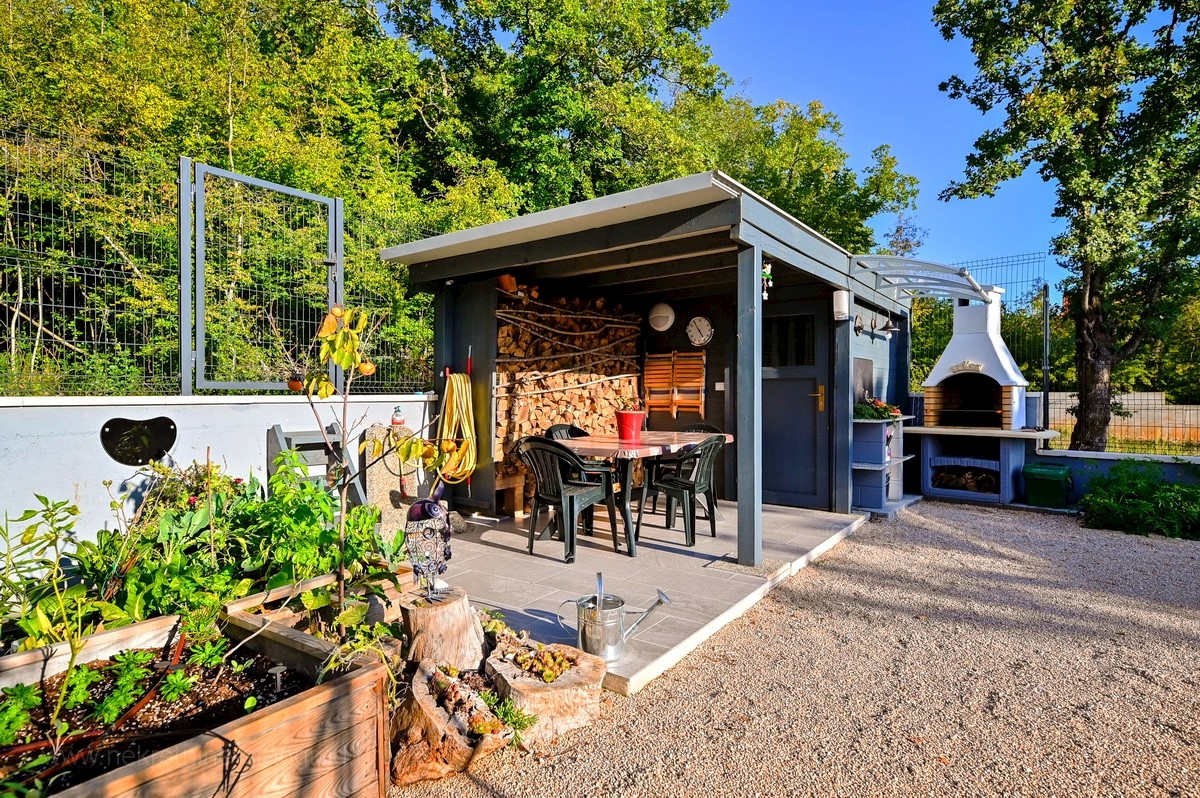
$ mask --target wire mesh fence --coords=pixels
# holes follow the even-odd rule
[[[1068,448],[1075,421],[1074,412],[1077,401],[1074,364],[1075,336],[1072,321],[1051,295],[1053,259],[1046,253],[1030,253],[954,264],[968,269],[979,283],[1004,288],[1000,333],[1029,384],[1029,391],[1048,391],[1049,403],[1046,427],[1060,431],[1062,436],[1048,444],[1053,448]],[[1124,381],[1116,379],[1107,451],[1150,454],[1200,455],[1200,405],[1172,404],[1169,392],[1155,388],[1153,370],[1142,371],[1140,390],[1121,390]],[[952,335],[953,301],[922,298],[913,301],[911,389],[916,393]],[[1043,368],[1043,346],[1049,336],[1048,370]],[[1043,318],[1043,306],[1050,302],[1048,326]]]
[[[27,130],[0,130],[0,395],[170,395],[182,390],[178,218],[178,163],[173,159],[73,136],[46,136]],[[326,293],[328,217],[312,204],[229,180],[205,185],[211,224],[206,231],[210,268],[204,294],[206,347],[200,356],[209,379],[249,381],[283,380],[299,367],[329,299]],[[357,385],[361,391],[380,393],[424,391],[432,387],[430,298],[406,295],[402,276],[384,269],[377,254],[380,247],[413,235],[404,213],[367,209],[350,197],[344,222],[346,300],[370,309],[378,325],[374,342],[379,371]]]

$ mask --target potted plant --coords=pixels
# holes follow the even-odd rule
[[[640,398],[636,396],[618,396],[617,401],[616,420],[618,437],[623,440],[640,440],[646,414],[642,407]]]

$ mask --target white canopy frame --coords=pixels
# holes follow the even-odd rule
[[[981,285],[973,278],[967,269],[907,257],[880,255],[858,255],[852,257],[852,273],[874,275],[876,291],[890,292],[895,298],[924,296],[961,298],[991,303],[993,294],[1002,294],[1004,289],[991,285]]]

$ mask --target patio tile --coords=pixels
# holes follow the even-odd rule
[[[556,616],[561,604],[594,592],[596,571],[604,572],[605,592],[623,597],[630,611],[639,611],[655,603],[655,589],[662,588],[671,598],[673,604],[659,608],[626,646],[626,656],[610,666],[605,688],[630,695],[679,661],[710,635],[754,605],[772,586],[757,575],[709,567],[715,562],[737,558],[736,505],[724,502],[716,539],[707,534],[707,523],[699,520],[695,547],[684,547],[682,531],[644,525],[636,559],[624,553],[624,529],[621,533],[622,552],[614,553],[606,523],[597,524],[596,536],[578,535],[576,563],[563,563],[560,541],[538,541],[532,557],[527,553],[526,520],[477,523],[453,539],[454,556],[445,580],[466,590],[476,606],[502,610],[510,627],[529,630],[535,640],[575,643],[575,608],[568,604],[562,611],[569,629],[560,628]],[[764,558],[789,563],[771,581],[782,579],[849,534],[864,518],[790,508],[769,508],[764,513]],[[661,514],[653,522],[662,524]]]

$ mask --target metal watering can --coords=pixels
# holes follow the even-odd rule
[[[670,599],[660,588],[656,603],[640,613],[640,617],[629,627],[625,627],[626,614],[625,601],[618,596],[604,593],[602,573],[597,573],[597,593],[562,602],[558,610],[558,622],[565,630],[570,630],[563,622],[562,608],[568,604],[575,603],[577,610],[577,646],[588,653],[602,657],[608,663],[616,662],[624,656],[626,640],[632,636],[638,627],[661,605],[671,603]]]

